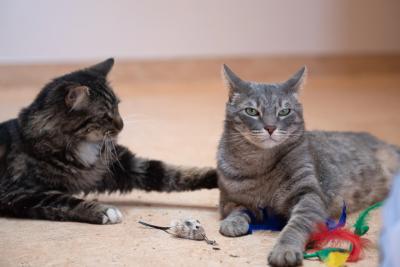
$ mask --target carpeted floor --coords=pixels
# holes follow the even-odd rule
[[[164,160],[172,163],[186,165],[215,166],[216,147],[222,128],[223,114],[227,93],[219,77],[221,63],[226,62],[244,79],[264,81],[281,81],[305,63],[310,69],[308,81],[303,94],[306,120],[309,129],[368,131],[389,142],[400,144],[400,56],[378,56],[374,57],[302,58],[271,58],[224,60],[220,59],[149,62],[121,62],[117,59],[114,71],[110,77],[115,90],[122,100],[120,108],[126,125],[119,141],[140,155]],[[24,220],[0,218],[0,266],[162,266],[265,266],[267,255],[276,239],[277,233],[261,232],[238,238],[225,238],[218,233],[218,190],[204,190],[195,192],[165,194],[136,192],[121,196],[88,196],[118,206],[124,214],[124,221],[117,225],[93,225],[77,223]],[[40,87],[52,77],[85,65],[0,66],[0,122],[15,116],[20,109],[30,103]],[[163,232],[145,228],[136,223],[140,219],[159,225],[167,224],[172,219],[187,216],[195,217],[203,223],[210,239],[214,239],[219,243],[221,250],[214,250],[204,242],[176,239]],[[376,242],[379,235],[380,219],[376,212],[372,217],[370,233],[366,236],[373,241],[363,260],[350,266],[378,266],[378,254]],[[320,266],[317,261],[305,261],[305,266]],[[354,220],[354,215],[349,218],[349,226]]]

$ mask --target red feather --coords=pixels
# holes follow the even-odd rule
[[[360,237],[349,230],[342,228],[338,228],[333,230],[329,230],[325,224],[320,224],[317,228],[318,230],[311,234],[308,244],[308,246],[318,250],[323,248],[330,243],[351,243],[351,247],[352,249],[349,256],[348,261],[353,262],[359,260],[362,252],[364,248],[367,244],[368,240]]]

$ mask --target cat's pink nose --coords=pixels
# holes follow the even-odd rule
[[[265,125],[265,130],[267,130],[267,132],[271,135],[272,135],[274,131],[275,131],[277,127],[275,126],[271,126],[267,125],[266,127]]]

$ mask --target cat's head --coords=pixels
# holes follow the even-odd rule
[[[115,60],[111,58],[87,68],[70,73],[56,78],[44,87],[32,104],[21,112],[20,116],[20,120],[23,125],[26,132],[32,137],[45,136],[56,137],[63,136],[77,140],[84,140],[94,142],[102,141],[106,137],[116,137],[123,127],[123,122],[118,109],[118,99],[107,81],[107,76],[111,69]]]
[[[302,68],[286,81],[281,83],[262,83],[245,81],[240,78],[230,69],[223,64],[222,73],[229,91],[229,100],[226,106],[226,127],[232,130],[230,134],[238,136],[232,136],[232,140],[238,140],[243,137],[256,146],[264,149],[271,148],[301,136],[304,130],[303,110],[298,98],[299,92],[305,79],[306,73],[306,67]]]

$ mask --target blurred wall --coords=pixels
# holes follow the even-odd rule
[[[337,54],[360,53],[400,53],[400,0],[394,0],[250,0],[117,0],[113,1],[99,0],[0,0],[0,63],[16,63],[91,60],[111,56],[123,58],[156,58],[201,57],[234,55],[277,54]]]

